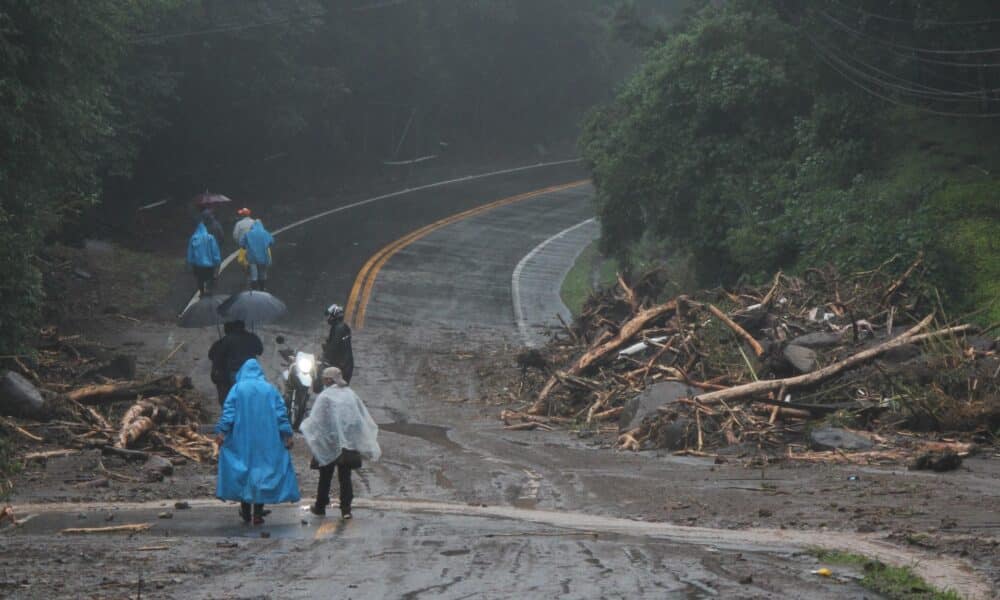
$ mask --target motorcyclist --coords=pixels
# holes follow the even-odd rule
[[[351,339],[351,330],[344,320],[344,308],[337,304],[331,304],[325,312],[330,328],[328,337],[323,344],[323,353],[325,362],[340,369],[344,379],[350,384],[353,373],[354,363]]]

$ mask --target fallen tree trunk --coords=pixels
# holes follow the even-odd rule
[[[84,528],[67,528],[60,531],[61,534],[92,534],[115,533],[138,533],[150,529],[153,525],[149,523],[143,523],[141,524],[134,524],[113,526]]]
[[[177,393],[192,386],[189,378],[177,376],[168,376],[144,383],[140,382],[132,382],[88,385],[66,393],[65,397],[72,402],[103,402],[138,396],[151,396]]]
[[[156,425],[152,418],[145,416],[140,416],[129,422],[123,422],[122,428],[119,434],[115,445],[119,448],[127,448],[149,432],[155,429]]]
[[[703,404],[714,404],[748,397],[785,388],[789,389],[818,383],[894,348],[913,342],[918,333],[928,326],[934,317],[930,314],[914,327],[895,338],[873,348],[858,353],[844,360],[810,373],[789,378],[758,381],[696,396],[695,400]],[[951,332],[952,328],[933,333],[937,335]]]
[[[668,313],[676,310],[677,304],[675,300],[642,311],[622,326],[618,334],[611,339],[587,351],[571,368],[566,374],[573,376],[579,376],[591,366],[622,346],[626,342],[642,330],[651,321]],[[560,382],[559,377],[553,375],[539,394],[538,399],[527,412],[534,414],[539,414],[545,412],[547,404],[547,398]]]

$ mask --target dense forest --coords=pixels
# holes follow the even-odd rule
[[[920,250],[948,306],[1000,318],[1000,276],[997,126],[1000,109],[1000,18],[987,0],[582,0],[0,0],[0,352],[15,353],[35,327],[42,295],[40,250],[47,241],[114,232],[133,223],[136,207],[165,198],[180,202],[207,188],[241,196],[330,189],[347,177],[374,177],[398,164],[433,156],[472,166],[570,156],[583,123],[579,148],[594,173],[605,249],[630,266],[648,258],[682,258],[704,285],[763,278],[776,269],[801,270],[827,262],[863,269],[886,260],[901,270]]]
[[[949,311],[977,311],[980,321],[1000,321],[1000,148],[996,142],[1000,112],[1000,16],[989,0],[795,0],[706,2],[668,30],[631,27],[633,42],[646,48],[645,65],[621,89],[615,101],[595,111],[588,120],[581,145],[598,186],[603,248],[629,265],[668,256],[705,286],[763,279],[780,268],[798,272],[830,264],[854,270],[872,269],[884,262],[900,272],[922,252],[925,264]]]
[[[622,9],[616,0],[469,0],[440,2],[383,0],[0,0],[0,131],[5,138],[0,151],[0,353],[11,353],[33,328],[40,300],[38,251],[46,238],[114,234],[134,228],[135,208],[165,198],[181,202],[208,188],[240,198],[264,198],[333,189],[344,176],[373,177],[391,165],[435,155],[473,167],[500,160],[526,162],[573,155],[579,120],[594,104],[610,99],[615,86],[634,68],[639,53],[613,33],[618,13],[653,24],[675,0],[644,0]]]

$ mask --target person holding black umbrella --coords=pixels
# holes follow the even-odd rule
[[[241,369],[247,360],[260,356],[263,352],[263,346],[259,337],[255,334],[246,330],[245,323],[239,319],[225,322],[224,329],[225,335],[211,346],[208,356],[212,364],[212,380],[216,385],[220,407],[224,402],[235,381],[236,373]]]

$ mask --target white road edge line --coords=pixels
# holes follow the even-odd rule
[[[436,182],[381,195],[324,211],[288,224],[273,231],[272,235],[276,236],[284,232],[302,225],[336,213],[366,205],[374,202],[429,189],[500,175],[515,173],[540,168],[563,165],[581,162],[581,158],[535,164],[486,173],[466,176],[454,179]],[[239,251],[234,251],[221,262],[219,269],[219,274],[236,259]],[[182,314],[199,299],[196,292],[181,313]]]
[[[521,279],[524,268],[535,256],[544,250],[547,246],[571,233],[577,229],[595,222],[596,218],[591,218],[568,228],[543,241],[522,258],[513,271],[511,287],[512,291],[512,298],[515,322],[523,342],[527,347],[534,347],[538,345],[530,338],[529,325],[526,320],[523,303],[521,297]]]

